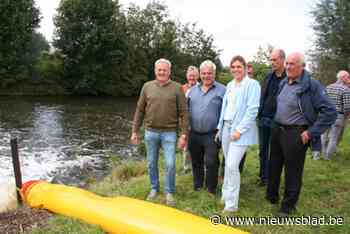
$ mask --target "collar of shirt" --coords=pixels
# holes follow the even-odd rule
[[[171,79],[169,78],[167,82],[163,83],[162,83],[157,80],[155,81],[157,81],[156,84],[161,87],[167,86],[167,85],[171,83]]]
[[[240,87],[244,85],[248,80],[249,79],[253,79],[248,77],[249,76],[244,76],[242,80],[239,82],[237,82],[234,78],[233,81],[233,86],[236,87]]]
[[[216,87],[217,82],[214,80],[214,81],[207,91],[207,92],[204,93],[207,93],[212,89]],[[197,84],[199,89],[203,92],[205,91],[202,90],[203,83],[201,82]]]
[[[288,79],[288,85],[290,85],[299,84],[301,81],[301,76],[298,77],[298,78],[294,80],[289,78]]]
[[[273,72],[273,76],[278,79],[280,79],[286,77],[286,71],[285,69],[279,77],[276,72],[276,71]]]

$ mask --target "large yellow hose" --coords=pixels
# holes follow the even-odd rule
[[[115,234],[193,234],[197,233],[204,234],[225,234],[246,233],[222,224],[214,225],[207,219],[190,214],[173,208],[144,201],[121,196],[112,198],[102,197],[82,189],[63,185],[52,184],[42,181],[32,181],[25,184],[22,189],[22,195],[25,201],[30,207],[37,208],[43,208],[53,212],[59,214],[79,219],[91,224],[97,225],[107,232]]]

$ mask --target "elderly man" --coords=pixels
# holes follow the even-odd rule
[[[263,186],[267,185],[268,175],[268,166],[270,145],[271,135],[271,124],[276,111],[276,105],[277,93],[280,81],[284,79],[286,76],[285,68],[284,64],[285,60],[285,52],[280,49],[274,49],[271,53],[269,58],[272,66],[272,70],[265,78],[262,87],[262,91],[260,101],[260,105],[258,114],[259,126],[259,159],[260,157],[259,185]]]
[[[337,111],[337,117],[336,121],[322,136],[322,154],[326,160],[330,160],[334,153],[336,152],[337,144],[338,143],[345,126],[346,121],[346,117],[350,115],[350,89],[345,84],[350,81],[350,77],[348,71],[339,71],[337,75],[337,81],[334,83],[326,87],[326,92],[329,97],[331,101],[335,106]]]
[[[187,98],[190,88],[197,84],[199,77],[199,71],[197,67],[195,66],[189,66],[187,69],[186,76],[187,83],[186,81],[186,83],[182,85],[182,89],[185,94],[185,95]]]
[[[247,65],[247,73],[248,77],[253,79],[254,77],[254,70],[252,62],[248,62]]]
[[[186,76],[187,83],[183,85],[182,84],[182,89],[187,99],[188,95],[190,88],[197,84],[199,77],[199,71],[197,67],[193,66],[189,66],[187,69]],[[187,147],[188,146],[184,147],[182,156],[183,158],[183,169],[184,173],[186,173],[190,171],[191,165],[191,159],[190,154],[187,148]]]
[[[191,88],[188,97],[188,103],[190,119],[190,129],[188,146],[192,159],[192,165],[194,186],[194,190],[198,192],[203,186],[205,176],[205,188],[211,193],[215,195],[218,182],[218,174],[219,160],[218,156],[220,147],[214,140],[216,133],[216,128],[219,120],[222,102],[222,99],[225,93],[225,87],[221,84],[215,81],[215,77],[216,67],[214,63],[209,60],[205,60],[200,66],[200,78],[202,82]]]
[[[155,73],[156,79],[145,83],[143,87],[138,101],[133,123],[131,140],[133,144],[139,144],[140,140],[139,132],[142,122],[144,122],[145,128],[145,142],[147,153],[148,167],[150,178],[151,190],[146,200],[151,200],[155,199],[159,190],[159,180],[158,159],[160,146],[163,148],[166,167],[165,183],[166,203],[169,205],[175,205],[175,200],[173,195],[175,191],[175,157],[176,135],[177,127],[180,126],[181,131],[179,139],[179,148],[183,148],[186,142],[188,127],[188,116],[185,96],[181,89],[181,85],[175,82],[170,79],[171,63],[165,59],[160,59],[155,62]]]
[[[275,125],[272,130],[271,145],[271,150],[269,162],[269,174],[267,190],[267,199],[274,204],[278,203],[279,197],[279,192],[280,178],[283,167],[285,172],[285,187],[284,196],[281,204],[280,215],[284,216],[289,214],[295,209],[300,193],[302,182],[302,177],[306,152],[308,145],[313,146],[323,132],[333,124],[336,118],[336,111],[334,106],[325,93],[323,88],[319,82],[311,78],[309,73],[304,70],[304,56],[300,53],[292,53],[287,57],[286,64],[287,77],[280,84],[278,92],[276,113],[274,119]]]

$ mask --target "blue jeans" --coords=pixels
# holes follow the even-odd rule
[[[175,193],[175,181],[176,163],[176,159],[175,155],[176,151],[176,138],[177,140],[176,132],[158,132],[147,130],[145,132],[145,143],[147,152],[148,168],[150,178],[151,188],[153,190],[159,191],[159,173],[158,166],[159,150],[161,146],[164,152],[166,168],[165,185],[165,193]]]

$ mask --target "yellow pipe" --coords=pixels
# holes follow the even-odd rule
[[[24,184],[21,191],[24,200],[30,207],[47,209],[55,213],[79,219],[91,224],[98,225],[106,232],[116,234],[186,234],[191,233],[222,234],[234,234],[247,233],[222,224],[216,225],[211,224],[209,220],[198,216],[169,207],[144,201],[121,196],[112,198],[98,196],[88,191],[81,189],[64,185],[52,184],[42,181],[31,181]]]

